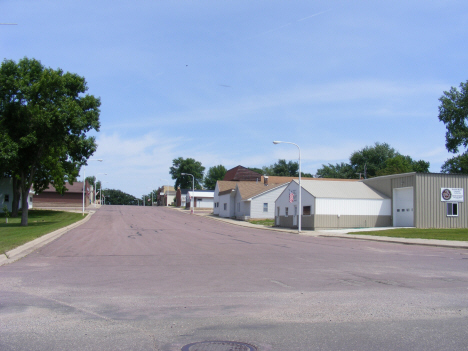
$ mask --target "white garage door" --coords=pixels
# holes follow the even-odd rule
[[[414,219],[413,196],[413,187],[408,187],[406,188],[398,188],[393,190],[393,225],[396,227],[414,227]]]

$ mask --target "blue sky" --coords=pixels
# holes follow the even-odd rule
[[[0,0],[0,23],[17,23],[0,26],[1,58],[18,60],[25,56],[40,60],[45,66],[75,73],[85,77],[91,94],[101,98],[101,130],[95,134],[99,147],[93,158],[103,158],[103,163],[89,161],[85,175],[95,175],[104,182],[104,186],[140,196],[163,184],[173,184],[168,171],[174,157],[195,158],[207,168],[220,164],[229,169],[236,166],[259,167],[275,163],[278,159],[297,160],[297,148],[291,145],[273,145],[272,140],[295,141],[302,149],[302,171],[314,174],[322,164],[347,162],[351,153],[375,142],[386,142],[403,154],[430,162],[432,172],[439,172],[443,162],[450,157],[445,148],[445,127],[438,119],[439,98],[443,92],[467,80],[468,1],[365,1],[334,0],[302,1],[252,1],[234,0],[212,1],[156,0],[150,1],[88,0]]]

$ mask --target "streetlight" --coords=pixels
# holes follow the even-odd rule
[[[102,202],[103,184],[106,183],[110,183],[108,182],[101,182],[100,195],[100,205],[102,206],[103,203]]]
[[[83,199],[82,214],[84,217],[85,201],[85,183],[86,185],[85,169],[86,165],[83,165]],[[97,161],[101,162],[104,160],[100,159],[91,159],[86,161]]]
[[[150,187],[148,187],[146,188],[151,190],[151,205],[153,208],[153,201],[154,203],[153,199],[153,195],[154,189]]]
[[[278,141],[273,141],[273,144],[276,144],[283,143],[295,145],[298,148],[299,152],[299,197],[298,201],[299,203],[298,208],[299,206],[298,226],[298,233],[302,232],[301,231],[301,221],[302,213],[301,194],[302,190],[301,185],[301,154],[300,147],[296,144],[292,142]]]
[[[194,176],[192,174],[186,173],[181,173],[181,175],[188,175],[192,176],[192,191],[191,206],[190,204],[191,209],[191,213],[192,215],[194,210],[193,210],[194,194],[195,196],[194,191]]]
[[[94,207],[96,207],[96,183],[95,181],[94,188]],[[107,173],[98,173],[97,175],[103,174],[101,175],[107,175]],[[101,187],[102,189],[102,184]]]

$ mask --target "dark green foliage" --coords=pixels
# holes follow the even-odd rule
[[[409,156],[402,155],[386,143],[380,143],[376,142],[373,146],[367,146],[362,149],[352,153],[349,164],[343,162],[335,165],[324,165],[317,171],[317,175],[324,178],[354,179],[359,177],[364,178],[386,175],[413,172],[425,173],[429,172],[430,163],[423,160],[415,161]]]
[[[222,165],[218,165],[210,168],[209,169],[205,177],[204,182],[205,189],[215,190],[216,182],[223,179],[227,171],[225,167]]]
[[[138,199],[132,195],[126,193],[121,191],[122,190],[109,189],[105,189],[103,192],[103,200],[105,196],[105,205],[138,205]]]
[[[28,221],[27,195],[33,183],[35,192],[42,192],[51,182],[58,191],[63,193],[65,182],[73,183],[77,178],[80,168],[95,151],[97,147],[94,137],[89,137],[85,134],[93,129],[99,131],[100,99],[84,94],[88,89],[84,78],[74,74],[44,67],[38,60],[25,58],[16,63],[11,60],[5,60],[0,67],[0,141],[0,156],[1,172],[13,178],[15,191],[21,189],[23,201],[22,225],[27,225]]]
[[[202,189],[202,185],[204,174],[205,167],[202,166],[201,162],[195,160],[191,158],[184,159],[182,156],[173,160],[173,165],[170,169],[170,173],[175,182],[174,188],[177,190],[178,186],[182,189],[192,189],[192,177],[189,175],[182,175],[181,173],[193,174],[194,178],[195,189]]]
[[[367,177],[375,177],[378,171],[385,168],[387,159],[392,158],[398,154],[395,149],[390,147],[388,143],[380,143],[376,142],[374,146],[367,146],[360,150],[353,152],[350,158],[350,164],[353,169],[355,173],[362,173],[362,175],[366,174]]]
[[[330,164],[321,166],[323,167],[317,170],[317,175],[321,178],[326,178],[349,179],[353,179],[358,177],[351,165],[346,163],[342,162],[339,164],[334,165]]]
[[[457,174],[468,174],[468,154],[464,152],[464,154],[456,156],[452,158],[447,160],[443,165],[441,171],[442,173]]]
[[[278,162],[268,167],[263,167],[262,170],[264,175],[273,176],[288,176],[297,177],[298,175],[299,163],[295,161],[295,162],[291,161],[287,162],[283,159],[279,159]]]
[[[460,91],[453,87],[448,92],[444,91],[443,95],[439,100],[441,104],[439,106],[439,120],[445,124],[446,128],[446,147],[449,152],[458,153],[460,146],[465,147],[465,153],[448,160],[442,165],[442,173],[449,173],[468,174],[468,169],[466,166],[466,149],[468,145],[468,127],[467,123],[468,113],[468,81],[460,84]]]
[[[377,175],[379,176],[395,174],[407,173],[411,172],[428,173],[429,171],[429,162],[423,161],[424,160],[416,161],[412,160],[411,156],[404,156],[399,154],[394,157],[386,160],[385,164],[385,168],[377,171]]]

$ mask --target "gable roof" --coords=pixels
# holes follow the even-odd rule
[[[262,176],[262,175],[245,167],[239,165],[239,166],[233,168],[227,171],[223,179],[225,181],[260,181]]]
[[[389,198],[373,189],[364,183],[362,182],[335,181],[325,180],[322,177],[323,181],[313,181],[309,180],[301,181],[301,187],[313,196],[317,198],[330,198],[353,199],[389,199]],[[299,181],[294,180],[295,184]]]
[[[65,192],[68,193],[82,193],[83,191],[83,182],[74,182],[72,186],[69,182],[66,182],[65,184],[65,188],[69,189]],[[53,184],[51,183],[50,183],[47,189],[46,189],[42,192],[56,192],[56,190]]]
[[[238,183],[237,181],[222,181],[218,180],[216,185],[218,189],[218,195],[223,195],[227,193],[227,192],[231,192],[232,189],[236,189],[235,188]]]
[[[236,187],[241,195],[241,200],[247,200],[260,195],[264,193],[268,192],[282,186],[286,186],[288,184],[287,182],[265,185],[261,183],[239,182]]]

